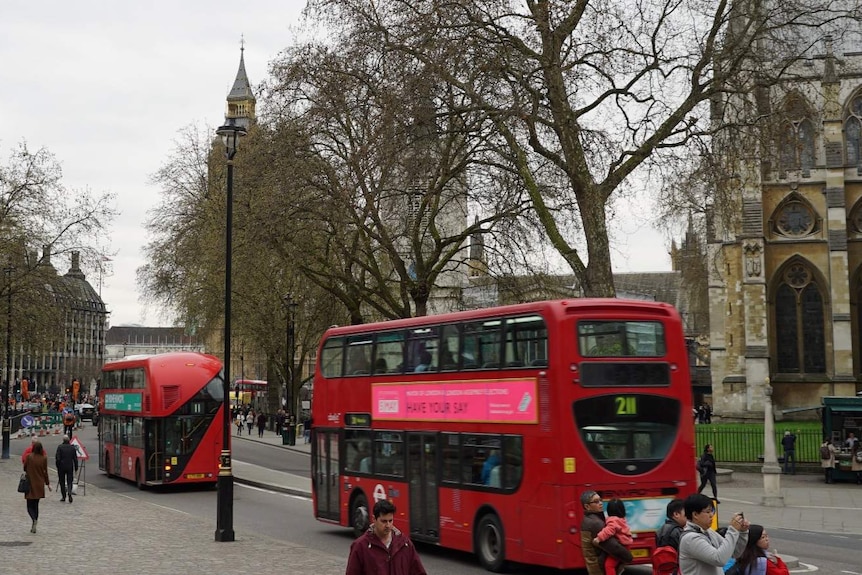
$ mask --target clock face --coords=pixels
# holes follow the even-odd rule
[[[802,204],[794,202],[789,204],[782,209],[776,222],[781,233],[790,236],[804,236],[811,232],[814,222],[814,216],[810,209]]]

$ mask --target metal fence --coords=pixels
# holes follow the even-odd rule
[[[762,460],[764,452],[764,432],[762,426],[751,425],[751,429],[723,429],[707,425],[697,425],[696,430],[697,455],[701,454],[706,444],[713,444],[715,451],[714,455],[719,465],[723,462],[736,463],[755,463]],[[823,440],[821,431],[816,429],[803,429],[793,432],[796,436],[796,448],[795,455],[798,463],[820,463],[819,448]],[[783,435],[783,429],[775,432],[776,453],[778,457],[783,457],[783,450],[781,442]]]

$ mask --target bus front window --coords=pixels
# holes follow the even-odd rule
[[[578,400],[573,405],[575,426],[587,450],[593,459],[607,470],[624,475],[635,475],[642,474],[657,467],[667,456],[676,439],[680,417],[681,403],[674,398],[640,394],[618,394],[593,397]]]

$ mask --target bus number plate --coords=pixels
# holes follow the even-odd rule
[[[649,549],[636,548],[635,549],[631,549],[631,553],[633,558],[645,558],[649,556]]]
[[[205,475],[204,473],[196,473],[192,474],[187,474],[186,477],[188,479],[202,479],[206,476]]]

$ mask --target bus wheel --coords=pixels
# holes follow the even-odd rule
[[[140,490],[144,490],[145,486],[141,469],[140,461],[136,461],[135,468],[135,481],[136,487]]]
[[[502,524],[496,514],[488,513],[479,520],[475,534],[475,550],[481,564],[487,571],[500,572],[504,569],[505,559],[505,542]]]
[[[105,462],[105,468],[106,474],[109,478],[114,476],[113,475],[111,465],[110,457],[107,452],[106,452],[104,460]]]
[[[355,537],[361,536],[367,529],[369,525],[369,518],[368,503],[365,494],[359,493],[352,500],[350,511],[351,524]]]

